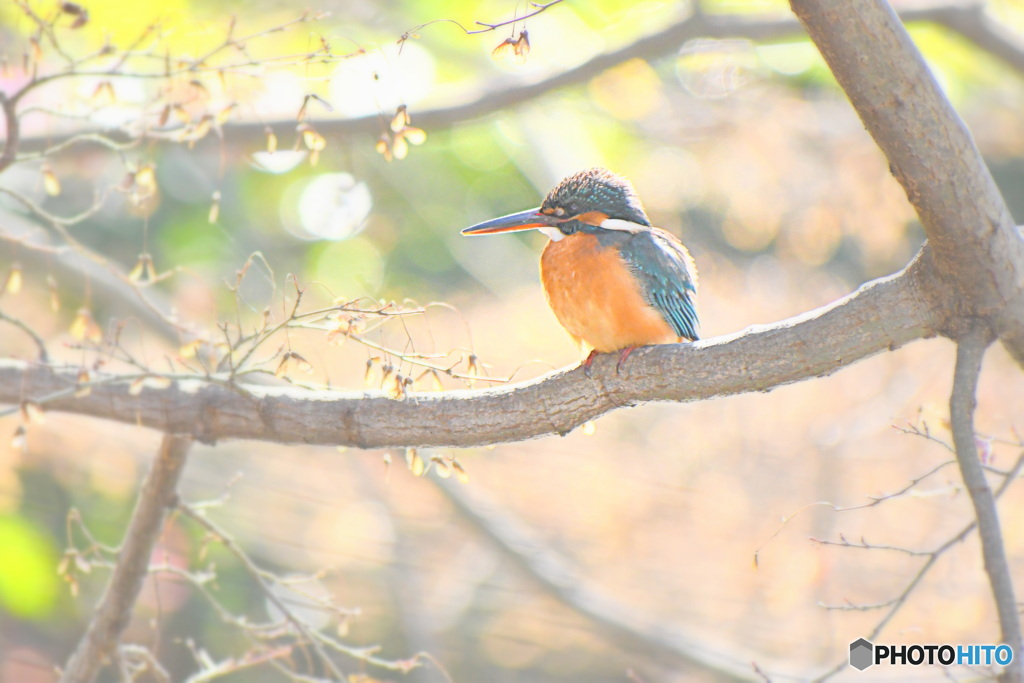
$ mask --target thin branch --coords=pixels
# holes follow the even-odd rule
[[[86,209],[72,216],[58,216],[49,212],[24,194],[5,187],[0,186],[0,193],[9,196],[20,203],[33,215],[44,222],[52,224],[57,230],[75,225],[90,218],[102,210],[106,201],[114,190],[110,187],[105,191]],[[62,231],[61,236],[68,238],[70,237],[68,233]]]
[[[40,337],[38,333],[23,321],[0,311],[0,321],[6,322],[16,327],[29,336],[38,349],[38,361],[45,364],[49,362],[49,355],[47,350],[45,341]]]
[[[141,143],[141,139],[133,139],[123,143],[119,143],[100,133],[84,133],[74,135],[51,147],[27,154],[21,155],[16,159],[19,163],[36,159],[51,157],[75,145],[90,142],[105,148],[111,151],[121,153],[136,147]]]
[[[963,479],[975,510],[985,567],[993,593],[999,617],[1002,642],[1008,644],[1016,654],[1024,652],[1019,613],[994,497],[978,456],[974,425],[977,385],[985,350],[991,342],[991,331],[979,325],[958,341],[954,380],[950,403],[950,415],[954,445]],[[1024,677],[1024,664],[1018,656],[1005,669],[1004,675],[1007,680],[1021,681]]]
[[[148,571],[150,557],[161,531],[168,509],[175,502],[177,485],[183,470],[191,444],[190,439],[166,435],[163,439],[158,453],[142,487],[115,567],[103,596],[85,633],[67,663],[61,677],[62,683],[89,683],[94,680],[107,659],[112,656],[123,631],[127,626],[138,595]]]
[[[47,30],[54,48],[69,62],[62,71],[55,71],[42,75],[35,75],[7,98],[13,106],[32,91],[51,82],[68,78],[91,77],[147,79],[167,79],[180,76],[207,73],[229,73],[236,69],[276,62],[294,60],[296,65],[307,63],[315,56],[321,56],[325,62],[338,61],[352,55],[334,55],[324,48],[303,54],[272,57],[257,61],[250,59],[244,61],[217,65],[207,63],[219,54],[234,48],[246,54],[241,47],[248,41],[286,30],[296,25],[311,22],[323,16],[306,11],[300,17],[237,39],[227,36],[225,40],[200,57],[189,59],[175,58],[176,68],[168,68],[167,56],[153,51],[138,53],[133,49],[155,29],[154,25],[147,26],[133,44],[112,64],[105,69],[85,70],[80,67],[92,59],[112,54],[104,48],[81,60],[75,61],[63,53],[50,27],[42,22],[26,3],[19,2],[23,11]],[[148,57],[163,67],[155,71],[136,71],[124,69],[126,61],[134,57]],[[362,54],[362,49],[352,54]]]
[[[178,500],[176,504],[176,509],[211,534],[230,552],[240,561],[247,572],[260,588],[266,598],[276,607],[302,638],[314,648],[324,667],[336,680],[342,681],[347,679],[324,649],[323,645],[306,623],[296,616],[269,584],[267,574],[257,566],[248,555],[234,540],[231,535],[222,530],[201,512]]]
[[[963,541],[978,525],[976,520],[969,523],[956,534],[934,550],[923,553],[908,551],[912,554],[926,556],[928,558],[901,593],[893,599],[881,603],[859,606],[865,609],[877,609],[889,606],[889,610],[868,635],[867,639],[873,641],[904,605],[914,591],[936,563],[949,549]],[[999,499],[1016,480],[1024,467],[1024,455],[1021,455],[1013,466],[1008,472],[1006,477],[994,494],[995,499]],[[844,658],[828,671],[815,678],[814,681],[824,681],[848,667],[848,660]],[[838,609],[857,609],[856,605],[838,606]],[[850,544],[843,547],[862,547],[858,545]],[[834,606],[821,605],[829,610]]]
[[[94,302],[107,306],[112,313],[123,317],[134,316],[168,340],[178,341],[180,330],[170,321],[169,312],[173,308],[158,288],[139,288],[113,263],[103,259],[83,246],[75,247],[50,241],[44,229],[22,215],[0,209],[0,243],[7,243],[17,250],[18,256],[29,271],[54,273],[56,280],[71,282],[89,281]]]
[[[757,391],[828,374],[868,356],[933,334],[928,312],[916,291],[918,259],[900,274],[869,283],[855,293],[824,308],[787,321],[697,343],[649,347],[637,350],[618,375],[612,353],[596,358],[591,378],[578,368],[507,387],[480,390],[409,394],[405,400],[395,400],[380,392],[307,391],[288,387],[247,386],[245,392],[223,384],[223,379],[174,381],[168,388],[144,387],[133,396],[129,382],[97,382],[88,396],[73,396],[78,368],[59,370],[12,360],[0,361],[0,402],[14,404],[30,399],[45,408],[106,418],[192,436],[206,443],[229,438],[248,438],[281,443],[314,443],[363,447],[470,446],[522,440],[554,433],[563,434],[608,411],[646,401],[690,401]],[[44,402],[41,397],[63,391],[67,393]]]
[[[472,34],[488,32],[507,25],[517,23],[536,16],[542,13],[551,7],[562,2],[564,0],[553,0],[543,4],[534,2],[529,5],[533,8],[533,11],[513,19],[495,23],[489,23],[481,21],[475,21],[476,24],[485,28],[475,31],[468,31],[467,33]]]
[[[228,533],[207,517],[201,509],[178,501],[176,505],[177,510],[204,529],[238,559],[249,576],[255,581],[266,598],[280,611],[284,618],[304,640],[314,648],[327,670],[339,681],[347,680],[327,653],[328,648],[364,663],[388,670],[406,673],[420,665],[421,661],[433,659],[427,654],[422,652],[406,660],[390,660],[375,656],[376,647],[350,647],[330,636],[311,628],[295,613],[275,590],[271,582],[283,583],[281,579],[259,567]],[[323,604],[324,609],[336,614],[344,614],[343,610],[329,604]],[[306,595],[308,599],[322,602],[320,598]]]
[[[473,30],[467,28],[459,21],[452,19],[437,19],[420,24],[406,30],[397,41],[401,44],[412,38],[418,37],[417,32],[436,24],[450,24],[456,26],[467,35],[473,35],[491,32],[498,28],[522,22],[538,15],[555,5],[560,4],[564,0],[553,0],[544,4],[534,2],[529,5],[534,10],[524,15],[494,23],[490,23],[477,20],[475,24],[484,28]]]

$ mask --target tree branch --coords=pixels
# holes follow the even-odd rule
[[[912,551],[902,548],[895,548],[912,554],[926,556],[927,560],[920,567],[900,594],[883,604],[887,607],[886,614],[866,636],[866,639],[873,642],[896,615],[938,561],[952,547],[961,543],[978,526],[977,517],[937,548],[929,551]],[[1024,455],[1022,455],[1008,472],[994,495],[998,500],[1017,479],[1024,464]],[[849,666],[849,659],[844,657],[831,669],[815,677],[814,681],[826,681]],[[847,544],[843,547],[870,547]]]
[[[623,605],[587,585],[583,578],[560,556],[546,547],[513,515],[458,484],[432,479],[436,486],[464,520],[485,537],[507,558],[547,593],[612,637],[613,643],[630,651],[637,650],[653,654],[675,667],[681,662],[689,667],[732,680],[763,680],[748,661],[741,657],[715,651],[676,628],[638,615],[635,607]]]
[[[697,38],[743,38],[755,41],[779,40],[804,35],[800,23],[790,17],[698,14],[690,15],[660,32],[643,37],[617,50],[599,55],[576,67],[537,82],[523,85],[503,84],[470,101],[415,112],[416,126],[433,130],[439,130],[519,105],[558,89],[584,83],[603,72],[633,58],[654,59],[674,53],[685,41]],[[1005,30],[1001,30],[983,15],[983,3],[975,0],[952,0],[943,2],[919,3],[898,12],[904,22],[933,22],[958,33],[1004,60],[1013,67],[1024,71],[1024,49]],[[296,120],[289,118],[275,121],[232,121],[223,126],[225,140],[235,144],[246,144],[265,137],[268,127],[279,137],[295,132]],[[376,135],[381,132],[381,119],[378,114],[347,119],[324,119],[315,124],[319,133],[332,136]],[[36,148],[41,144],[58,144],[75,133],[64,135],[23,136],[23,148]]]
[[[943,26],[967,39],[980,49],[987,52],[1000,59],[1016,70],[1024,73],[1024,42],[1021,37],[991,19],[984,10],[984,3],[972,2],[961,6],[951,5],[935,12],[928,20]]]
[[[469,102],[415,112],[416,126],[432,130],[438,130],[517,106],[553,91],[587,82],[609,69],[635,58],[651,60],[675,53],[685,41],[700,38],[724,39],[737,38],[760,42],[805,36],[801,23],[789,17],[734,14],[718,15],[699,12],[690,15],[660,32],[643,37],[619,49],[598,55],[578,66],[537,82],[523,85],[498,87]],[[995,34],[993,23],[984,17],[983,2],[954,0],[945,2],[918,3],[898,13],[903,22],[930,22],[939,24],[972,40],[982,49],[989,50],[1012,66],[1024,72],[1024,49],[1004,29]],[[371,115],[358,118],[317,122],[317,131],[328,135],[379,134],[381,126],[380,116]],[[264,136],[267,122],[231,122],[223,128],[228,141],[250,140]],[[295,120],[289,119],[268,124],[279,135],[295,130]]]
[[[304,642],[310,645],[322,663],[324,670],[332,675],[336,681],[344,681],[346,677],[331,658],[318,637],[303,620],[296,616],[290,607],[274,589],[268,580],[267,572],[261,570],[231,535],[210,520],[199,510],[179,500],[175,503],[175,508],[210,534],[236,557],[250,577],[256,583],[267,600],[275,606]]]
[[[0,156],[0,173],[12,164],[16,158],[20,140],[20,121],[16,107],[16,103],[7,96],[5,92],[0,92],[0,109],[4,113],[6,132],[4,146]]]
[[[159,536],[168,510],[175,502],[177,485],[184,467],[191,443],[190,439],[166,435],[162,440],[159,452],[144,482],[116,564],[104,594],[86,632],[68,661],[61,677],[61,683],[88,683],[94,680],[104,664],[105,659],[112,656],[121,635],[127,626],[136,600],[148,571],[151,554]]]
[[[92,303],[106,308],[112,317],[126,318],[133,317],[164,338],[176,342],[180,340],[179,332],[170,321],[171,306],[164,294],[157,288],[142,289],[128,284],[128,276],[115,264],[81,246],[75,247],[50,239],[45,229],[19,214],[0,208],[0,243],[21,262],[25,263],[27,272],[50,273],[68,289],[80,288],[80,282],[88,282],[92,295]]]
[[[883,0],[853,3],[836,3],[819,0],[790,0],[794,11],[800,18],[868,130],[889,161],[892,172],[903,187],[922,222],[930,245],[928,254],[935,267],[925,291],[948,310],[949,318],[941,323],[942,331],[956,338],[963,318],[995,316],[997,331],[1008,339],[1008,349],[1024,364],[1024,243],[1007,207],[966,126],[944,96],[936,80],[892,8]]]
[[[49,410],[66,411],[141,425],[210,442],[233,437],[284,443],[315,443],[363,447],[442,446],[464,447],[520,440],[556,433],[565,434],[581,424],[614,409],[646,401],[693,401],[754,391],[766,391],[783,384],[824,376],[873,354],[934,334],[931,315],[917,287],[918,258],[902,273],[870,283],[842,300],[797,318],[698,343],[643,348],[633,353],[620,376],[614,371],[616,354],[605,354],[595,361],[590,379],[579,368],[512,386],[475,391],[412,394],[407,400],[394,400],[378,392],[307,391],[289,387],[235,387],[203,379],[180,379],[166,389],[146,387],[133,396],[131,380],[97,376],[87,396],[75,397],[77,368],[59,370],[12,360],[0,361],[0,402],[16,404],[29,399]]]
[[[957,460],[977,518],[985,569],[988,575],[999,616],[1002,642],[1009,645],[1016,654],[1024,651],[1018,608],[993,493],[985,474],[978,453],[974,427],[977,385],[985,350],[991,342],[989,329],[979,325],[958,341],[953,387],[950,402],[950,419]],[[1004,671],[1005,680],[1024,681],[1024,662],[1016,655],[1013,661]]]

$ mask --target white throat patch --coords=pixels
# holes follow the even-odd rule
[[[560,232],[562,231],[557,228],[553,227],[539,227],[538,230],[547,236],[550,240],[555,242],[559,241],[565,237],[564,233]]]

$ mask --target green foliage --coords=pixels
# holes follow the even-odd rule
[[[60,588],[60,580],[56,573],[57,555],[52,538],[45,530],[26,518],[12,515],[0,515],[0,546],[4,558],[0,564],[0,608],[19,618],[34,620],[45,620],[55,608]]]

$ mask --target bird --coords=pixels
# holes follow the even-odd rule
[[[687,248],[673,234],[652,225],[633,186],[628,179],[602,168],[590,168],[566,177],[549,192],[539,207],[488,220],[462,230],[461,234],[472,236],[536,229],[549,237],[540,260],[541,281],[551,309],[562,326],[587,355],[582,364],[588,377],[596,353],[621,352],[616,371],[620,371],[632,350],[640,346],[699,340],[699,323],[696,305],[697,270]]]

